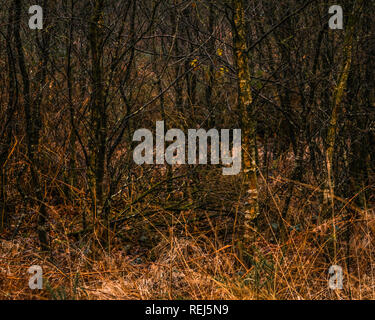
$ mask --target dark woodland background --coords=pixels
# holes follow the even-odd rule
[[[44,30],[30,30],[28,9],[36,1],[2,0],[0,15],[0,299],[375,299],[373,236],[375,232],[375,102],[374,98],[375,46],[375,3],[371,1],[233,0],[229,1],[187,0],[79,0],[38,1],[44,12]],[[157,120],[164,120],[167,128],[242,129],[243,140],[244,172],[236,176],[223,176],[221,165],[139,166],[133,162],[133,132],[141,128],[154,129]],[[27,286],[27,268],[39,264],[44,270],[45,290],[32,292]],[[342,266],[344,273],[344,290],[328,290],[328,268],[334,264]],[[344,12],[344,30],[331,30],[328,25],[330,5],[342,5]],[[250,199],[246,191],[255,187],[257,193]]]

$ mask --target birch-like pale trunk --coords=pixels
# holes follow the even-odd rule
[[[241,120],[241,124],[243,140],[243,159],[242,163],[243,167],[243,178],[246,195],[245,200],[245,214],[242,229],[242,233],[243,241],[242,246],[248,249],[254,240],[255,230],[254,220],[259,214],[257,177],[256,158],[256,122],[251,109],[252,105],[252,96],[250,78],[250,73],[249,60],[247,52],[246,31],[245,24],[243,0],[233,0],[232,5],[234,12],[234,28],[233,32],[234,42],[234,51],[237,68],[238,86],[238,103]]]

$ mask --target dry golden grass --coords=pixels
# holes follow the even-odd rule
[[[116,236],[112,237],[109,248],[93,261],[90,252],[90,240],[73,237],[70,233],[79,229],[83,197],[74,206],[61,203],[48,208],[51,243],[51,253],[39,254],[37,236],[29,230],[34,230],[36,214],[28,216],[18,234],[12,241],[0,241],[0,299],[224,299],[295,299],[375,299],[375,252],[373,242],[375,234],[375,210],[357,210],[352,201],[337,199],[341,209],[337,210],[335,219],[324,219],[320,223],[311,218],[319,213],[320,200],[318,187],[305,184],[296,184],[288,215],[287,226],[300,226],[291,230],[286,238],[281,239],[274,227],[284,205],[282,189],[286,180],[279,176],[274,176],[261,184],[262,219],[258,224],[258,233],[253,245],[254,261],[249,270],[237,255],[232,234],[236,234],[235,217],[241,209],[240,192],[241,187],[237,178],[224,178],[209,170],[201,173],[194,185],[199,192],[189,189],[189,182],[174,185],[175,194],[166,196],[163,191],[148,195],[143,201],[131,206],[127,214],[132,218],[116,229]],[[344,290],[334,290],[328,288],[328,268],[334,264],[342,265],[344,272]],[[44,289],[31,291],[28,286],[28,267],[39,264],[43,269]],[[184,210],[167,210],[168,204],[158,205],[164,201],[172,203],[190,203],[190,198],[205,205],[198,207],[188,206]],[[127,207],[145,190],[134,188],[132,197],[116,200],[120,208]],[[327,249],[332,242],[333,224],[337,230],[338,239],[336,257],[329,254]],[[149,180],[150,185],[161,179],[157,176]],[[350,238],[345,236],[350,226]],[[347,219],[349,212],[355,213]],[[209,182],[222,179],[214,184]]]
[[[361,242],[355,244],[350,250],[352,254],[350,272],[345,271],[344,280],[344,290],[328,290],[328,269],[331,264],[322,258],[323,248],[311,241],[316,237],[316,230],[297,233],[289,238],[288,243],[282,246],[268,243],[260,238],[256,246],[256,263],[248,270],[244,267],[235,254],[232,245],[220,245],[215,247],[207,237],[207,243],[193,238],[174,236],[162,241],[152,249],[144,251],[139,247],[139,254],[129,253],[128,249],[117,246],[112,248],[111,255],[103,254],[101,259],[92,262],[83,249],[74,248],[68,244],[60,243],[59,250],[56,250],[53,257],[36,253],[33,249],[34,239],[19,239],[12,241],[2,241],[0,252],[0,299],[204,299],[375,299],[375,286],[373,264],[373,247],[371,242]],[[44,290],[31,291],[28,287],[28,268],[32,265],[41,265],[44,272]],[[346,261],[338,261],[338,264],[345,266]]]

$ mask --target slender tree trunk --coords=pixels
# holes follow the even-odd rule
[[[326,139],[327,145],[326,155],[327,177],[324,192],[324,196],[323,215],[332,214],[332,220],[334,224],[335,210],[335,203],[334,199],[335,191],[335,186],[333,164],[335,145],[338,129],[338,120],[341,112],[347,86],[348,78],[352,64],[353,44],[356,20],[359,16],[359,10],[362,5],[362,0],[357,0],[354,5],[353,11],[347,24],[343,47],[343,62],[340,75],[335,88],[334,89],[331,116]],[[337,249],[337,238],[335,225],[333,225],[333,253],[334,259],[336,259]]]
[[[178,38],[180,33],[180,15],[175,12],[172,11],[170,16],[171,20],[172,26],[174,29],[174,36],[172,45],[174,50],[173,49],[174,54],[177,58],[178,60],[181,54],[180,42]],[[178,79],[175,84],[174,86],[176,94],[175,103],[175,104],[177,111],[183,113],[183,81],[182,79]],[[176,79],[180,77],[181,71],[181,65],[177,63],[175,63],[175,75]]]
[[[0,231],[7,226],[9,219],[7,212],[6,196],[6,192],[5,188],[7,176],[6,173],[6,165],[10,150],[11,150],[12,130],[12,120],[17,102],[18,98],[18,91],[16,77],[16,69],[11,42],[13,32],[14,16],[14,6],[11,5],[8,16],[6,47],[8,66],[8,79],[9,83],[8,90],[8,103],[6,112],[6,116],[0,136],[1,141],[0,156],[0,212],[1,218],[0,227]]]
[[[243,147],[243,161],[244,183],[246,195],[245,200],[245,215],[243,223],[243,247],[248,248],[254,240],[255,230],[254,220],[259,215],[258,196],[257,178],[256,157],[256,145],[255,141],[256,137],[256,123],[253,113],[251,109],[252,105],[252,95],[250,83],[250,75],[249,60],[247,54],[246,32],[245,28],[243,0],[233,0],[232,4],[234,11],[234,28],[233,32],[234,40],[234,50],[237,67],[238,87],[238,101],[242,125]]]
[[[73,103],[73,95],[72,62],[71,64],[72,58],[73,32],[74,20],[74,8],[75,2],[74,0],[70,0],[70,16],[69,36],[67,40],[67,50],[66,73],[68,94],[68,98],[70,118],[71,127],[70,131],[69,148],[69,162],[67,175],[68,181],[68,188],[67,192],[72,200],[74,194],[72,191],[72,187],[76,186],[77,180],[77,176],[75,168],[76,164],[76,142],[77,140],[75,128],[75,113]],[[68,0],[66,0],[66,9],[68,12]],[[85,230],[85,222],[83,227]]]
[[[92,200],[92,206],[94,233],[94,244],[98,244],[99,246],[94,245],[94,255],[98,248],[106,246],[108,231],[108,216],[106,212],[103,212],[103,188],[105,164],[106,141],[107,135],[107,118],[106,105],[104,100],[103,75],[103,66],[102,68],[103,52],[102,45],[103,37],[102,33],[103,27],[100,25],[103,21],[104,0],[95,0],[93,12],[91,17],[88,37],[90,45],[91,57],[92,91],[91,102],[91,136],[89,146],[89,177],[90,189]]]
[[[22,78],[23,88],[23,101],[26,125],[27,147],[27,154],[30,162],[31,180],[34,187],[35,185],[35,195],[39,205],[40,205],[38,216],[38,236],[42,251],[48,251],[49,249],[46,225],[47,212],[44,204],[41,186],[38,175],[39,159],[38,155],[39,135],[42,126],[40,114],[40,106],[42,99],[42,91],[38,96],[33,107],[31,103],[30,84],[29,73],[26,66],[22,40],[20,34],[21,13],[23,5],[23,0],[14,0],[15,14],[15,24],[14,33],[16,44],[18,63]],[[43,68],[37,76],[41,90],[42,90],[46,72],[46,67],[48,56],[48,52],[44,51],[42,55],[42,64]],[[43,50],[47,50],[48,45],[45,41],[43,36]],[[44,3],[45,9],[47,5],[46,0]]]
[[[217,111],[214,108],[214,104],[212,100],[214,81],[214,71],[215,66],[212,62],[212,57],[210,60],[211,62],[209,66],[208,73],[208,79],[206,87],[205,94],[206,106],[210,113],[209,127],[215,127],[216,123],[216,115]],[[211,1],[209,8],[208,31],[210,39],[208,43],[208,48],[207,50],[209,55],[213,56],[215,53],[215,39],[213,34],[214,32],[214,17],[215,19],[214,10],[214,5]]]

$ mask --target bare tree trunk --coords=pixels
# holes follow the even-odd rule
[[[104,100],[103,75],[103,69],[102,65],[103,55],[102,43],[103,39],[102,32],[102,26],[100,25],[103,21],[104,0],[95,0],[93,12],[91,17],[89,31],[89,39],[91,55],[92,91],[90,106],[91,106],[91,128],[92,128],[89,146],[89,181],[92,200],[92,207],[94,234],[94,239],[93,243],[100,246],[105,246],[107,241],[108,227],[108,215],[103,210],[103,185],[105,165],[106,140],[107,134],[107,118],[106,105]],[[95,246],[94,253],[100,248]]]
[[[68,185],[68,190],[67,192],[72,199],[73,195],[72,188],[76,185],[77,181],[77,176],[75,168],[76,164],[76,149],[75,145],[77,140],[75,124],[75,113],[73,105],[73,95],[72,62],[73,29],[74,22],[73,17],[73,13],[75,2],[74,0],[70,0],[70,16],[69,36],[67,40],[67,50],[66,73],[68,94],[68,98],[70,118],[71,127],[70,131],[69,148],[69,162],[67,175]],[[66,10],[68,10],[68,0],[66,0]],[[85,230],[85,222],[83,227]]]
[[[39,134],[42,126],[40,114],[40,106],[42,99],[42,92],[40,92],[33,108],[31,101],[29,73],[27,69],[20,32],[21,13],[23,1],[21,0],[15,0],[14,4],[15,8],[15,25],[14,32],[16,44],[18,63],[22,78],[23,86],[23,101],[26,125],[27,147],[28,158],[30,162],[31,180],[34,187],[35,185],[35,195],[39,205],[40,205],[38,216],[38,236],[42,251],[48,251],[49,249],[47,232],[46,227],[46,218],[47,214],[43,199],[41,184],[39,180],[38,171],[39,158],[38,156]],[[48,61],[48,52],[47,50],[48,44],[43,36],[42,70],[37,75],[37,76],[41,90],[44,88],[43,83],[45,82],[47,59]],[[47,5],[46,0],[44,3],[45,9]]]
[[[14,5],[9,8],[6,45],[8,68],[8,79],[9,83],[8,102],[4,122],[0,136],[0,146],[1,144],[0,153],[0,212],[1,218],[0,227],[0,231],[5,227],[6,227],[9,221],[9,217],[7,212],[6,195],[5,187],[7,178],[6,171],[6,164],[11,149],[12,131],[12,120],[18,99],[18,91],[16,77],[16,69],[11,42],[14,19]]]
[[[259,215],[258,196],[257,178],[256,157],[256,145],[255,141],[256,137],[256,122],[252,113],[251,107],[252,103],[252,96],[250,84],[250,75],[249,60],[247,54],[246,32],[245,28],[243,0],[233,0],[232,4],[234,12],[234,31],[233,29],[235,57],[237,66],[238,88],[238,101],[242,125],[243,145],[243,161],[244,183],[246,195],[245,200],[245,215],[243,223],[243,247],[248,248],[254,240],[255,230],[254,220]]]
[[[331,211],[333,224],[334,223],[335,211],[335,203],[334,199],[335,191],[335,187],[333,162],[335,146],[338,128],[338,119],[341,112],[347,86],[348,78],[352,63],[353,43],[355,28],[355,22],[359,15],[359,10],[362,5],[362,0],[359,0],[355,2],[352,14],[349,18],[343,46],[344,46],[343,62],[341,72],[336,87],[334,88],[332,108],[329,126],[326,139],[327,145],[326,155],[327,177],[324,192],[323,214],[325,215]],[[336,228],[333,225],[333,254],[336,259],[337,243]]]
[[[217,110],[214,109],[214,104],[212,100],[214,81],[214,66],[211,58],[211,61],[208,72],[208,82],[206,86],[205,94],[206,106],[210,113],[210,118],[208,122],[210,127],[214,127],[216,124],[216,116]],[[210,39],[208,43],[208,51],[207,49],[209,55],[215,55],[215,39],[213,34],[214,32],[214,6],[211,1],[209,8],[209,13],[208,30]]]

